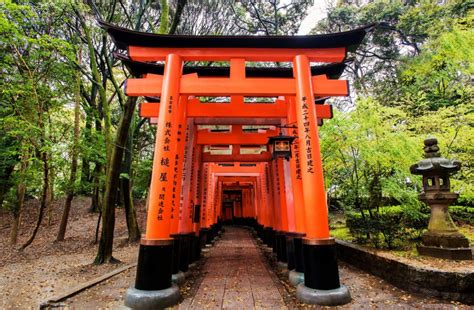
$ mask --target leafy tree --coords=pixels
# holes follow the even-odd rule
[[[50,119],[50,115],[68,101],[67,95],[69,91],[67,81],[72,77],[72,71],[65,60],[71,51],[69,43],[57,37],[61,12],[57,9],[63,4],[59,1],[54,4],[46,2],[34,6],[17,4],[10,1],[6,1],[0,5],[0,31],[3,35],[2,43],[2,95],[2,130],[5,134],[5,145],[8,150],[7,155],[11,159],[6,163],[14,165],[13,158],[21,159],[17,208],[12,208],[16,224],[21,213],[20,208],[24,199],[24,176],[28,161],[38,161],[41,165],[42,180],[41,203],[37,223],[32,235],[22,247],[23,249],[33,242],[41,223],[45,210],[48,206],[48,196],[51,191],[50,174],[53,146],[51,142],[53,128]]]

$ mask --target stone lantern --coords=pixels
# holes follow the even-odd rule
[[[428,229],[422,236],[422,244],[417,246],[418,254],[423,255],[441,258],[461,260],[468,260],[472,259],[472,252],[470,248],[468,239],[462,234],[458,230],[449,214],[448,206],[457,200],[458,194],[450,191],[450,175],[460,170],[461,164],[458,160],[450,160],[440,156],[437,138],[429,138],[424,141],[425,158],[410,167],[411,174],[422,175],[423,181],[423,190],[419,197],[421,201],[429,205],[431,209],[431,214]]]

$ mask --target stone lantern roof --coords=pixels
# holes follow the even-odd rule
[[[439,151],[438,142],[436,138],[429,138],[424,140],[424,149],[425,153],[424,155],[425,159],[420,160],[419,162],[411,166],[410,169],[411,173],[417,175],[429,176],[440,175],[449,175],[459,171],[461,166],[461,162],[456,160],[452,160],[441,157]]]

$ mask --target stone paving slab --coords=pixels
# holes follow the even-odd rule
[[[231,227],[226,227],[226,231],[210,250],[205,264],[202,268],[203,272],[203,279],[194,297],[179,306],[179,309],[287,309],[278,289],[265,265],[263,255],[257,247],[249,231],[243,228]]]

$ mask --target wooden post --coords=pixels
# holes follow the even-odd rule
[[[170,229],[172,219],[171,214],[172,192],[172,176],[173,172],[171,163],[176,155],[176,141],[171,140],[172,134],[172,129],[173,113],[177,113],[177,106],[179,98],[179,89],[182,66],[181,56],[174,54],[169,54],[166,59],[165,78],[162,88],[162,99],[160,107],[160,118],[158,119],[153,166],[149,197],[149,204],[145,237],[148,240],[169,238]]]

